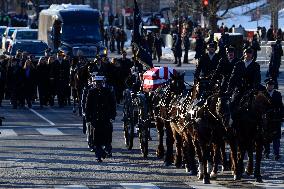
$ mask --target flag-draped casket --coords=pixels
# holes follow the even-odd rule
[[[154,90],[169,80],[171,76],[170,76],[171,74],[176,75],[177,73],[178,72],[174,69],[169,67],[155,67],[148,70],[143,74],[143,78],[144,82],[143,83],[143,87],[144,91],[147,91]]]

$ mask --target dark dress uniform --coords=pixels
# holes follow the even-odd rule
[[[190,41],[188,35],[186,34],[183,38],[184,53],[184,56],[183,63],[188,63],[188,53],[190,46]]]
[[[251,63],[246,67],[245,62],[243,61],[239,61],[235,66],[232,73],[229,83],[227,91],[230,93],[233,93],[231,107],[232,105],[233,114],[233,118],[235,115],[239,108],[239,103],[243,95],[248,91],[252,89],[258,89],[260,85],[261,78],[260,69],[260,65],[256,62],[252,60],[251,59]]]
[[[269,93],[267,90],[267,92],[272,104],[272,109],[268,116],[268,126],[267,130],[269,134],[268,133],[267,140],[265,146],[265,150],[264,152],[266,157],[269,156],[270,150],[270,143],[273,142],[273,148],[275,159],[276,160],[280,159],[279,153],[281,134],[281,122],[283,115],[284,107],[283,105],[281,93],[275,90]]]
[[[49,77],[49,73],[48,66],[46,62],[45,62],[37,65],[36,70],[36,80],[38,87],[39,94],[40,106],[47,105],[48,97],[48,91]],[[45,61],[47,60],[42,60]]]
[[[155,36],[154,43],[154,47],[157,58],[157,61],[160,62],[160,59],[162,55],[162,47],[166,47],[165,46],[163,39],[159,36],[157,36],[156,38]],[[155,59],[155,56],[154,57]]]
[[[114,120],[116,116],[116,103],[114,94],[110,88],[106,87],[99,88],[95,87],[89,90],[86,100],[86,121],[90,127],[89,126],[90,130],[88,130],[90,136],[92,136],[88,138],[91,139],[92,143],[90,147],[96,152],[97,159],[99,162],[106,152],[104,150],[102,146],[106,146],[107,149],[104,149],[109,153],[111,153],[112,128],[112,124],[110,120]]]
[[[116,95],[116,99],[119,104],[122,99],[123,95],[123,92],[126,87],[125,82],[127,78],[131,75],[131,68],[134,64],[133,63],[130,59],[126,58],[121,58],[117,60],[119,66],[114,68],[116,71],[112,74],[114,78],[114,87]]]
[[[58,104],[61,108],[62,107],[64,106],[66,101],[65,96],[66,98],[66,92],[68,88],[69,80],[69,62],[65,60],[55,60],[55,61],[51,66],[51,72],[55,79],[55,86],[56,92],[58,99]]]
[[[216,69],[218,65],[220,59],[219,55],[215,53],[216,54],[211,55],[211,58],[209,54],[210,53],[206,53],[200,58],[196,68],[194,76],[195,80],[198,80],[199,76],[200,78],[200,74],[202,71],[202,76],[205,77],[209,77]]]
[[[230,60],[226,57],[227,58],[221,58],[219,63],[213,75],[211,80],[211,84],[214,83],[215,83],[219,80],[221,82],[221,86],[220,90],[221,92],[225,92],[227,90],[229,81],[233,70],[236,63],[240,61],[238,58],[233,58],[235,59]]]

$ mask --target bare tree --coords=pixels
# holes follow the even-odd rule
[[[217,30],[217,24],[218,20],[222,19],[228,12],[230,8],[231,8],[235,5],[253,1],[254,0],[208,0],[208,4],[205,8],[202,1],[204,0],[175,0],[175,6],[173,9],[175,16],[189,15],[195,13],[199,14],[200,15],[206,13],[205,17],[209,22],[208,27],[214,32],[218,31]],[[221,15],[217,15],[217,12],[221,10],[223,10]]]

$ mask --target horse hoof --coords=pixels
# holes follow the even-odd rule
[[[164,165],[167,166],[171,166],[172,164],[172,162],[165,162]]]
[[[245,171],[245,172],[247,176],[251,176],[252,174],[250,171],[246,170]]]
[[[189,177],[190,176],[196,176],[197,175],[197,171],[191,170],[188,172]]]
[[[211,172],[210,175],[210,179],[215,180],[217,179],[217,173],[213,172]]]
[[[255,181],[259,183],[263,183],[262,177],[260,176],[256,176],[256,180]]]
[[[234,181],[241,180],[241,175],[234,175]]]
[[[210,180],[208,178],[204,178],[203,180],[203,184],[210,184]]]
[[[204,178],[204,175],[200,173],[198,173],[198,179],[201,180]]]

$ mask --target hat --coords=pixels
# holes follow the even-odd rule
[[[230,45],[230,46],[227,47],[227,52],[235,52],[235,48],[234,47]]]
[[[265,83],[270,85],[274,85],[275,83],[274,79],[270,78],[268,78],[264,80]]]
[[[208,48],[215,48],[216,50],[217,46],[217,45],[215,41],[211,41],[213,42],[208,43]]]
[[[91,78],[95,81],[104,81],[105,79],[105,77],[103,76],[97,76],[97,75]]]
[[[253,49],[251,47],[247,47],[244,51],[244,53],[253,53]]]

